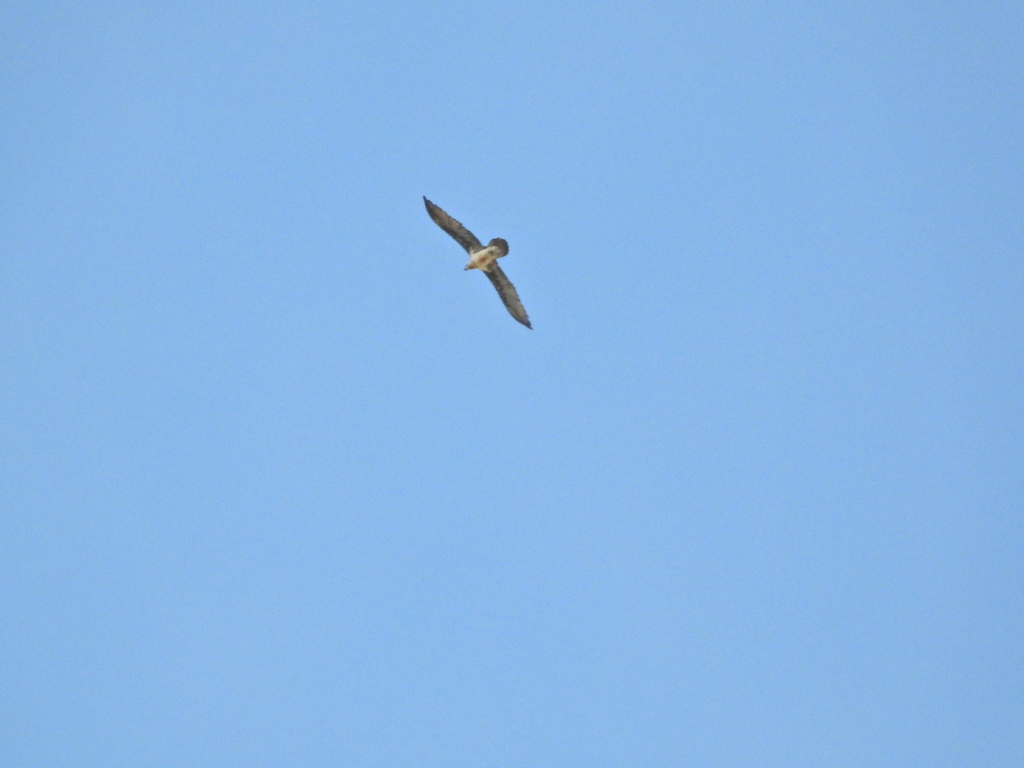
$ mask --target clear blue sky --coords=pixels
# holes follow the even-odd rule
[[[5,768],[124,766],[666,767],[689,766],[1007,767],[1024,766],[1024,11],[1020,3],[224,3],[5,3],[0,19],[0,761]],[[466,256],[424,213],[425,194],[483,238],[506,237],[512,250],[502,263],[530,312],[533,332],[512,321],[482,274],[462,271]]]

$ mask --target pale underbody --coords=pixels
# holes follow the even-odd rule
[[[469,263],[466,265],[465,270],[476,269],[486,270],[496,259],[504,255],[497,246],[489,245],[471,254]]]

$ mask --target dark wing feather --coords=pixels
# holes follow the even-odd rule
[[[463,247],[470,254],[483,248],[481,242],[467,229],[458,221],[450,216],[442,209],[424,197],[424,202],[428,213],[433,221]]]
[[[505,306],[514,319],[527,327],[532,329],[530,322],[525,309],[518,296],[516,289],[496,262],[492,262],[484,271],[496,289]]]

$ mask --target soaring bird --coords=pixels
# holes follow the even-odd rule
[[[428,214],[435,223],[455,240],[468,252],[470,259],[464,270],[478,269],[484,272],[493,284],[508,311],[515,320],[532,329],[528,316],[513,285],[497,263],[497,259],[506,256],[509,251],[508,243],[503,238],[494,238],[485,246],[467,229],[459,222],[424,196],[424,201]]]

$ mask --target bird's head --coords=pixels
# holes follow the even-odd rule
[[[503,238],[494,238],[489,242],[488,247],[496,247],[498,250],[497,257],[505,256],[509,251],[508,243]]]

